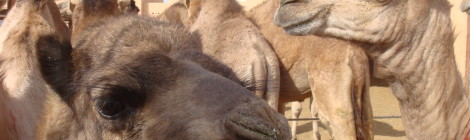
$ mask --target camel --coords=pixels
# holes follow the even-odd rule
[[[70,38],[66,35],[69,31],[64,23],[62,24],[58,9],[53,0],[41,3],[42,9],[36,11],[31,8],[25,7],[29,3],[25,1],[18,1],[6,17],[0,29],[0,60],[2,63],[0,64],[1,84],[0,88],[1,107],[2,119],[8,119],[1,125],[9,130],[0,132],[8,135],[1,134],[2,138],[9,139],[32,139],[35,137],[36,125],[42,113],[46,93],[50,91],[41,77],[39,69],[39,63],[36,59],[35,50],[30,50],[27,47],[35,44],[30,40],[38,39],[36,37],[46,32],[50,32],[50,30],[43,28],[31,28],[27,25],[37,23],[39,18],[47,17],[51,23],[57,23],[52,25],[57,29],[53,31],[64,35],[58,39]],[[41,25],[36,25],[40,27]]]
[[[369,94],[369,78],[368,59],[363,49],[359,46],[350,42],[332,38],[325,38],[314,36],[295,36],[287,34],[279,27],[274,24],[273,17],[279,4],[278,0],[266,0],[252,9],[247,14],[249,18],[255,23],[272,46],[276,54],[280,61],[281,73],[280,100],[278,104],[283,104],[294,101],[302,100],[306,97],[312,96],[314,101],[311,105],[311,111],[314,115],[317,111],[321,120],[325,124],[330,125],[333,138],[346,140],[357,139],[373,139],[372,128],[372,112]],[[297,118],[300,113],[299,106],[301,104],[295,101],[292,106],[292,111]],[[320,139],[318,131],[318,124],[315,120],[313,123],[314,139]],[[294,129],[296,125],[294,123],[292,131],[293,139],[295,136]]]
[[[202,51],[218,60],[233,70],[238,78],[243,82],[245,87],[255,87],[251,90],[259,97],[264,98],[273,109],[278,110],[279,86],[279,66],[277,57],[255,25],[248,20],[244,15],[242,7],[234,0],[187,0],[181,1],[187,9],[187,19],[182,22],[188,27],[192,33],[199,35],[202,41]]]
[[[363,43],[368,54],[374,61],[374,76],[380,78],[388,80],[393,92],[399,103],[406,134],[409,139],[454,139],[461,140],[468,136],[470,128],[470,106],[468,94],[464,92],[464,88],[461,76],[457,69],[453,48],[454,35],[450,15],[451,6],[447,0],[428,0],[394,1],[385,0],[377,1],[351,1],[347,0],[327,1],[322,0],[316,1],[307,0],[301,2],[293,0],[282,0],[275,16],[275,23],[283,28],[287,33],[302,35],[314,34],[322,36],[331,36]]]
[[[116,0],[85,0],[76,7],[82,7],[80,20],[94,19],[89,22],[78,21],[87,25],[75,26],[84,28],[77,36],[77,44],[70,44],[70,38],[62,29],[66,24],[54,17],[60,17],[59,9],[51,8],[54,3],[50,0],[25,0],[19,2],[8,16],[2,29],[7,29],[9,38],[5,39],[1,52],[2,57],[15,56],[20,59],[31,60],[28,64],[37,68],[19,69],[22,63],[16,63],[16,67],[1,67],[6,70],[33,71],[40,71],[34,75],[45,82],[30,80],[25,85],[34,84],[29,86],[48,85],[54,92],[39,91],[27,96],[45,94],[47,98],[43,115],[35,139],[290,139],[290,134],[286,119],[274,110],[266,103],[235,82],[220,76],[201,67],[199,63],[208,66],[210,57],[198,57],[204,54],[192,47],[199,46],[195,37],[182,27],[147,17],[131,16],[110,16],[106,10],[117,8]],[[8,79],[4,79],[4,87],[16,83]],[[12,77],[11,72],[4,72],[4,77]],[[10,64],[9,59],[3,59],[2,64]],[[27,110],[34,107],[21,106]],[[103,20],[96,20],[99,16]]]

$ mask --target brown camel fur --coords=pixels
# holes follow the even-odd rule
[[[311,112],[318,112],[321,120],[325,124],[330,125],[332,136],[336,139],[350,140],[353,139],[373,139],[372,128],[372,112],[369,94],[369,78],[368,59],[363,49],[353,43],[332,38],[323,38],[315,36],[295,36],[287,34],[279,27],[274,24],[273,19],[276,10],[279,5],[279,1],[275,0],[265,0],[264,2],[250,10],[251,11],[247,14],[258,27],[266,38],[271,44],[280,61],[281,73],[280,104],[284,104],[288,102],[297,101],[312,95],[314,105],[311,105],[311,109],[317,109]],[[313,124],[313,131],[318,131],[318,124]],[[319,132],[314,132],[314,139],[319,139]]]
[[[37,3],[36,7],[41,7],[40,9],[30,7],[29,1],[19,0],[16,4],[10,11],[0,29],[0,68],[1,80],[1,93],[2,103],[0,108],[2,119],[9,119],[9,122],[1,122],[7,127],[8,131],[1,131],[0,133],[8,133],[7,139],[32,139],[35,137],[36,125],[42,112],[46,94],[49,90],[46,86],[44,81],[41,77],[39,69],[39,63],[36,58],[36,50],[29,47],[34,46],[38,36],[53,32],[62,35],[57,39],[62,40],[71,37],[67,35],[69,31],[66,26],[62,21],[58,12],[58,8],[53,1]],[[34,24],[37,26],[36,28],[29,26]],[[2,138],[5,135],[1,134]],[[45,20],[50,22],[43,22]]]
[[[55,92],[48,93],[44,119],[39,125],[38,134],[35,138],[22,132],[20,139],[191,139],[289,139],[290,135],[287,122],[283,116],[271,109],[267,103],[252,94],[240,85],[200,67],[197,63],[203,54],[197,51],[198,41],[184,28],[146,17],[128,16],[103,18],[89,22],[78,21],[89,25],[76,26],[82,28],[73,51],[68,37],[62,29],[66,29],[63,21],[59,20],[59,9],[49,8],[56,4],[51,1],[25,0],[19,1],[9,16],[19,18],[8,18],[2,28],[8,38],[2,40],[1,54],[2,58],[3,81],[7,94],[0,94],[10,96],[8,104],[16,119],[29,116],[16,115],[15,110],[37,109],[40,113],[42,104],[37,104],[38,107],[26,105],[35,103],[28,96],[38,99],[45,97],[47,90],[43,78]],[[84,0],[82,7],[81,20],[98,19],[96,16],[114,16],[112,15],[96,14],[103,10],[117,8],[111,0]],[[8,77],[19,76],[32,71],[35,77],[27,77],[29,83],[22,83],[26,88],[38,86],[42,89],[18,99],[11,98],[22,95],[11,94],[12,85],[18,85],[19,79],[15,81]],[[16,67],[10,66],[16,58],[27,62],[16,62]],[[29,120],[29,124],[35,125],[34,119],[41,117],[36,116]],[[13,104],[17,100],[24,100],[23,105]],[[16,129],[23,132],[28,129]]]
[[[368,54],[374,61],[374,76],[388,80],[395,96],[399,102],[406,134],[409,139],[431,139],[446,140],[451,139],[462,140],[468,134],[470,127],[470,106],[468,94],[464,92],[462,79],[457,69],[453,48],[454,35],[450,15],[451,6],[447,0],[399,0],[361,1],[339,0],[334,1],[326,0],[303,0],[302,2],[294,0],[282,0],[274,21],[288,32],[294,34],[315,34],[325,36],[330,36],[362,42]]]
[[[266,99],[270,106],[277,110],[278,106],[279,90],[279,69],[278,60],[275,54],[258,29],[246,18],[240,5],[234,0],[185,0],[184,3],[188,10],[188,18],[184,23],[189,27],[191,32],[200,36],[203,44],[202,51],[220,61],[234,71],[239,79],[246,85],[255,86],[254,93],[259,97]]]

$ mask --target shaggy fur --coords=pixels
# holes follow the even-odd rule
[[[322,38],[315,36],[295,36],[287,34],[279,27],[274,24],[273,17],[279,4],[278,0],[265,0],[263,3],[255,7],[247,14],[251,19],[259,28],[263,34],[273,47],[281,63],[280,105],[288,102],[300,100],[306,97],[305,94],[309,94],[313,95],[314,102],[311,106],[312,112],[318,112],[321,119],[326,125],[330,125],[332,134],[335,139],[373,139],[372,128],[372,113],[369,95],[369,78],[368,59],[363,49],[353,43],[332,38]],[[319,139],[318,126],[315,121],[313,126],[314,134],[313,139]],[[292,129],[293,136],[295,129]]]
[[[52,1],[25,0],[19,1],[15,11],[9,17],[20,17],[7,19],[5,29],[8,37],[3,42],[1,51],[4,80],[2,86],[5,91],[2,95],[10,96],[7,103],[13,115],[12,122],[26,122],[23,117],[32,117],[27,120],[29,126],[15,125],[20,127],[15,134],[20,139],[290,139],[289,127],[284,117],[269,107],[269,105],[238,84],[202,68],[199,64],[209,67],[212,59],[203,55],[198,48],[198,40],[182,27],[148,18],[127,16],[117,17],[113,14],[99,11],[117,8],[114,0],[85,0],[77,5],[83,8],[80,19],[88,22],[78,21],[81,32],[74,32],[76,39],[73,51],[70,42],[70,37],[63,29],[67,29],[60,19],[59,9],[50,7],[56,6]],[[12,93],[11,89],[17,87],[33,87],[32,92],[21,93],[22,89]],[[27,79],[27,83],[16,84],[22,80],[8,78],[15,76]],[[44,111],[41,123],[37,123],[38,113]],[[55,92],[48,94],[45,80]],[[37,124],[39,128],[36,135],[30,131]],[[32,72],[34,77],[20,74]],[[32,111],[27,114],[20,113],[25,110]],[[49,100],[45,104],[41,104],[45,99]],[[18,99],[26,102],[16,103]],[[97,20],[98,16],[102,16],[101,20]],[[44,105],[45,109],[40,109]]]
[[[326,36],[331,36],[363,42],[369,45],[365,46],[370,57],[374,58],[374,76],[389,80],[393,92],[400,104],[406,134],[409,139],[463,139],[470,128],[470,105],[468,95],[464,90],[461,77],[457,69],[453,48],[454,35],[450,16],[450,3],[445,0],[414,0],[406,1],[394,0],[372,1],[362,0],[358,1],[342,0],[333,1],[327,0],[306,0],[303,4],[293,0],[283,0],[275,17],[275,22],[284,28],[287,32],[297,34],[314,34]]]
[[[45,84],[45,82],[42,78],[39,69],[39,65],[37,58],[35,46],[40,37],[51,33],[62,34],[56,39],[62,43],[68,36],[68,30],[65,24],[61,20],[57,7],[53,1],[35,1],[19,0],[7,16],[1,28],[0,39],[0,59],[1,63],[0,69],[2,85],[1,93],[2,103],[2,107],[6,107],[5,112],[2,112],[1,118],[9,119],[11,121],[6,123],[9,130],[0,132],[9,133],[11,139],[33,139],[35,136],[36,126],[42,112],[46,94],[49,91]]]
[[[233,69],[239,79],[242,80],[245,86],[255,86],[254,92],[257,96],[265,99],[271,107],[277,110],[278,106],[279,90],[279,82],[280,78],[278,60],[273,51],[260,32],[245,16],[240,5],[234,0],[187,0],[183,2],[188,10],[188,18],[183,22],[189,27],[191,32],[200,36],[203,44],[202,51],[220,61],[224,64]]]

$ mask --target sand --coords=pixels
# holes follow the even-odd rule
[[[371,87],[371,101],[372,103],[374,116],[401,116],[400,114],[398,102],[391,92],[389,88],[383,87]],[[391,119],[374,119],[374,136],[375,140],[406,140],[404,129],[401,118],[393,118]],[[297,140],[311,140],[313,135],[312,130],[312,121],[299,121],[297,131]],[[309,99],[307,99],[302,103],[303,109],[300,118],[311,118],[309,107]],[[325,126],[321,125],[320,134],[323,140],[328,140],[332,139]],[[289,103],[286,107],[287,111],[285,116],[288,118],[291,118],[290,105]]]

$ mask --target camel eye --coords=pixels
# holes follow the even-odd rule
[[[117,100],[112,98],[107,98],[109,99],[104,99],[98,103],[97,107],[99,112],[101,116],[107,119],[117,119],[126,109],[127,108],[125,104]]]

